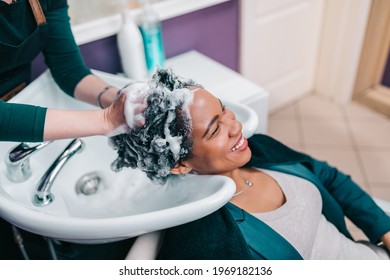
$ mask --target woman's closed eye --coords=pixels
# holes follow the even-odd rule
[[[218,114],[214,116],[208,125],[205,132],[202,137],[203,138],[207,135],[211,135],[207,138],[210,139],[214,137],[215,137],[220,129],[219,123],[225,112],[225,104],[224,106],[220,100],[219,100],[221,107],[222,114]],[[212,130],[212,127],[215,126],[215,129]]]
[[[219,124],[217,124],[215,129],[213,131],[210,136],[210,138],[214,138],[217,134],[220,128]]]
[[[210,138],[214,138],[218,133],[220,129],[220,127],[219,123],[218,123],[215,128],[211,134]],[[225,112],[226,105],[223,105],[221,101],[222,114],[223,113]]]
[[[218,133],[220,129],[220,127],[219,122],[216,126],[216,127],[211,134],[211,135],[210,139],[211,138],[215,137]],[[225,106],[221,101],[222,100],[219,100],[221,105],[222,114],[223,113],[225,113],[226,104]]]

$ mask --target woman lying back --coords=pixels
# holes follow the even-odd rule
[[[390,219],[359,186],[354,183],[349,177],[326,163],[292,150],[268,136],[259,134],[247,139],[242,135],[242,125],[235,117],[234,113],[224,106],[223,102],[193,81],[178,77],[168,70],[158,70],[149,83],[134,83],[125,90],[144,97],[147,106],[143,114],[146,123],[142,126],[134,128],[131,132],[113,137],[112,141],[119,155],[112,166],[118,171],[124,167],[141,168],[155,182],[164,183],[168,177],[186,173],[223,175],[232,179],[236,185],[236,193],[224,207],[209,215],[193,222],[165,230],[164,238],[158,258],[164,259],[389,259],[390,237]],[[370,242],[355,242],[345,226],[346,216],[365,232]]]

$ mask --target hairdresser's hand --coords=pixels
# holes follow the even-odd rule
[[[146,82],[137,81],[130,84],[124,88],[120,91],[121,95],[126,95],[125,108],[125,116],[127,125],[131,128],[142,126],[146,123],[143,114],[144,110],[148,107],[147,106],[146,98],[149,88]]]
[[[143,126],[145,124],[145,120],[143,116],[143,113],[147,106],[145,100],[145,95],[139,95],[135,96],[132,92],[122,90],[117,98],[113,104],[104,110],[104,116],[105,122],[109,128],[106,135],[110,137],[128,132],[135,127]]]
[[[120,134],[127,133],[130,129],[126,122],[124,111],[125,105],[126,96],[122,94],[107,108],[103,109],[104,123],[107,131],[106,135],[110,137]]]
[[[384,235],[383,235],[381,239],[388,250],[390,250],[390,231],[388,232]]]

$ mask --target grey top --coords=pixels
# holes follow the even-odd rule
[[[318,189],[310,182],[304,179],[291,175],[274,171],[258,169],[270,176],[276,181],[286,197],[286,202],[279,208],[271,212],[259,213],[251,213],[256,217],[264,222],[271,227],[295,247],[304,259],[365,259],[389,259],[389,256],[384,249],[375,245],[365,242],[355,242],[341,234],[333,224],[327,221],[321,212],[322,206],[322,200]]]

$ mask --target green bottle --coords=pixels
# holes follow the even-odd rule
[[[145,56],[147,68],[150,74],[158,67],[164,67],[165,59],[165,55],[162,37],[161,23],[157,15],[153,10],[150,5],[149,0],[143,0],[143,10],[141,18],[140,26],[140,30],[143,38],[144,44]]]

